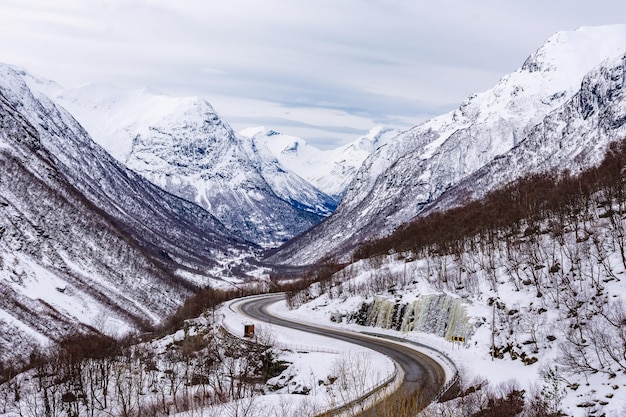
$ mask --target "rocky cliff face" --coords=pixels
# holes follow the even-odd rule
[[[347,253],[360,242],[385,235],[422,212],[445,192],[451,189],[486,165],[506,154],[536,132],[536,127],[548,114],[566,104],[579,91],[584,75],[607,58],[621,53],[626,43],[626,25],[596,28],[582,28],[574,32],[559,32],[552,37],[515,72],[506,76],[491,90],[470,96],[458,109],[417,126],[380,148],[365,161],[334,215],[303,236],[289,243],[270,259],[279,262],[294,262],[303,264],[321,259],[326,255],[337,256]],[[525,171],[503,167],[509,173],[501,178],[513,178]],[[573,162],[566,158],[558,160],[563,169]],[[558,126],[547,126],[558,133]],[[557,152],[558,145],[547,152]],[[576,143],[578,139],[572,135],[570,140]]]
[[[230,233],[220,222],[200,207],[165,192],[123,166],[96,144],[70,115],[43,96],[33,94],[17,70],[4,66],[0,70],[0,285],[2,296],[0,307],[0,360],[15,355],[27,356],[35,345],[57,340],[70,332],[95,330],[113,333],[154,325],[169,315],[198,287],[230,278],[222,264],[241,258],[256,247]]]

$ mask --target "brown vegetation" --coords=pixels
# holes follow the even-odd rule
[[[442,212],[436,212],[415,221],[399,229],[389,237],[365,244],[355,252],[355,259],[365,259],[395,251],[400,252],[411,251],[417,254],[427,250],[440,254],[457,253],[467,240],[478,236],[479,240],[489,242],[510,237],[517,237],[520,233],[529,235],[538,232],[539,223],[546,218],[554,220],[553,227],[556,233],[562,232],[568,219],[588,212],[592,207],[592,196],[599,197],[605,205],[605,217],[622,214],[621,209],[626,203],[626,189],[624,185],[623,169],[626,164],[626,141],[611,144],[601,164],[578,175],[567,172],[555,172],[527,175],[501,188],[487,194],[485,198]],[[625,249],[621,248],[625,266],[626,260]]]

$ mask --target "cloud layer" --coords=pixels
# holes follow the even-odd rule
[[[334,146],[353,139],[377,123],[405,128],[455,107],[467,95],[491,87],[500,77],[516,69],[547,37],[558,30],[573,30],[579,26],[618,23],[614,17],[625,16],[626,6],[613,1],[545,1],[383,0],[268,0],[260,1],[142,0],[0,0],[0,61],[26,67],[33,72],[71,87],[90,82],[108,82],[133,86],[149,86],[173,95],[197,95],[206,98],[236,129],[264,124],[274,129],[302,136],[321,146]]]

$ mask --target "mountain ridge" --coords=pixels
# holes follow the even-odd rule
[[[12,355],[25,357],[42,342],[57,341],[69,333],[102,331],[115,333],[153,326],[167,317],[190,295],[200,287],[245,278],[245,271],[251,268],[244,259],[260,248],[231,234],[220,222],[198,206],[165,192],[118,163],[96,144],[70,115],[44,96],[36,97],[14,69],[0,66],[0,164],[3,174],[0,178],[0,278],[3,300],[0,310],[1,361]],[[240,275],[236,276],[224,265],[231,262],[240,264]]]
[[[354,141],[334,149],[322,150],[311,145],[304,139],[261,127],[245,129],[239,132],[243,136],[248,138],[267,147],[283,166],[292,171],[332,197],[339,202],[342,198],[357,171],[367,157],[379,147],[400,134],[399,130],[381,126],[373,127],[366,135],[361,136]]]
[[[559,32],[551,37],[513,73],[505,76],[490,90],[470,96],[455,110],[425,122],[407,131],[376,151],[364,162],[334,215],[273,253],[268,258],[270,262],[304,264],[317,262],[328,256],[335,258],[347,257],[360,242],[385,236],[402,224],[413,218],[445,192],[494,159],[516,147],[547,114],[563,105],[576,93],[585,75],[594,67],[613,55],[623,52],[626,41],[626,24],[598,28],[583,28],[573,32]]]

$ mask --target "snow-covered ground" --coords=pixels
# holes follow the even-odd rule
[[[301,321],[353,331],[381,333],[428,345],[450,357],[459,370],[461,382],[465,387],[487,382],[490,388],[513,385],[525,390],[527,400],[531,395],[543,392],[558,397],[558,407],[569,416],[586,416],[595,409],[607,416],[626,416],[626,398],[621,391],[626,391],[626,375],[619,371],[613,376],[600,373],[586,375],[566,373],[560,359],[561,349],[568,326],[563,310],[550,310],[537,314],[533,307],[546,306],[545,301],[539,299],[530,291],[517,289],[503,269],[499,270],[499,281],[496,292],[485,281],[481,282],[477,297],[466,296],[462,298],[447,289],[437,288],[425,279],[426,261],[422,259],[407,261],[389,256],[375,268],[366,261],[361,261],[351,266],[352,270],[343,273],[351,278],[323,293],[314,287],[308,291],[308,301],[291,311],[284,303],[275,304],[272,309],[278,315]],[[385,299],[395,304],[410,304],[435,294],[443,294],[461,301],[463,313],[472,327],[464,343],[452,342],[448,338],[422,331],[400,331],[354,324],[355,316],[364,303],[370,303],[369,313],[374,315],[375,302]],[[538,342],[537,351],[531,354],[538,360],[527,365],[519,355],[515,359],[507,354],[501,359],[491,357],[492,331],[491,322],[498,322],[496,332],[505,340],[513,339],[514,351],[521,345],[521,351],[529,348],[523,342],[533,326]],[[397,278],[396,282],[406,280],[406,285],[390,285],[394,290],[368,294],[358,285],[370,283],[380,275]],[[615,299],[626,293],[626,283],[622,280],[606,282],[604,291]],[[609,261],[618,277],[622,277],[625,272],[615,254]],[[489,305],[490,298],[506,306],[500,311]],[[362,294],[350,295],[346,289],[351,286]],[[556,340],[550,340],[554,334]],[[493,314],[504,316],[499,318]]]
[[[349,358],[361,358],[368,363],[367,371],[368,377],[367,386],[373,386],[390,376],[395,370],[390,360],[383,355],[355,345],[333,339],[257,321],[239,313],[236,300],[219,310],[223,326],[236,336],[243,338],[245,324],[253,324],[257,333],[268,339],[281,351],[279,359],[289,362],[290,366],[274,383],[286,377],[291,381],[288,386],[274,393],[217,406],[206,410],[209,416],[227,416],[238,410],[251,410],[251,416],[293,416],[313,410],[320,411],[337,406],[337,398],[330,397],[326,386],[314,382],[328,379],[338,364]],[[485,326],[477,331],[467,343],[448,342],[442,337],[422,332],[403,332],[375,327],[365,327],[354,323],[334,322],[331,318],[340,312],[355,311],[365,300],[362,296],[330,300],[327,296],[321,296],[297,309],[291,310],[284,301],[273,304],[269,310],[274,315],[314,326],[325,326],[337,329],[398,337],[407,340],[405,344],[434,358],[443,366],[448,380],[459,370],[464,383],[486,381],[493,387],[515,380],[518,385],[527,390],[542,389],[544,369],[538,366],[526,366],[522,361],[494,360],[478,341],[489,339],[489,329]],[[467,306],[467,314],[472,317],[483,316],[491,313],[491,309],[476,304]],[[424,286],[415,288],[403,298],[403,302],[415,300],[428,289]],[[288,395],[295,391],[300,393],[303,387],[313,387],[307,395]],[[565,409],[576,410],[575,403],[580,402],[580,398],[572,398],[571,405],[565,405]],[[403,268],[403,263],[397,263],[394,268]],[[507,294],[509,300],[513,301],[514,294]],[[364,392],[362,387],[353,393]]]
[[[237,336],[243,338],[245,324],[255,325],[255,334],[273,345],[279,352],[278,359],[289,363],[289,367],[279,376],[267,382],[276,387],[276,392],[214,407],[210,410],[215,416],[230,415],[237,408],[250,408],[254,411],[248,416],[293,416],[308,415],[312,412],[320,412],[343,405],[396,376],[396,367],[390,359],[380,353],[349,343],[255,320],[241,314],[236,307],[240,301],[236,300],[228,303],[217,312],[222,315],[222,324],[228,331]],[[337,378],[339,373],[346,373],[352,384],[345,392],[328,383],[330,378]],[[291,317],[284,313],[289,312],[283,301],[272,306],[270,311],[280,316]],[[317,324],[307,320],[302,321]]]

